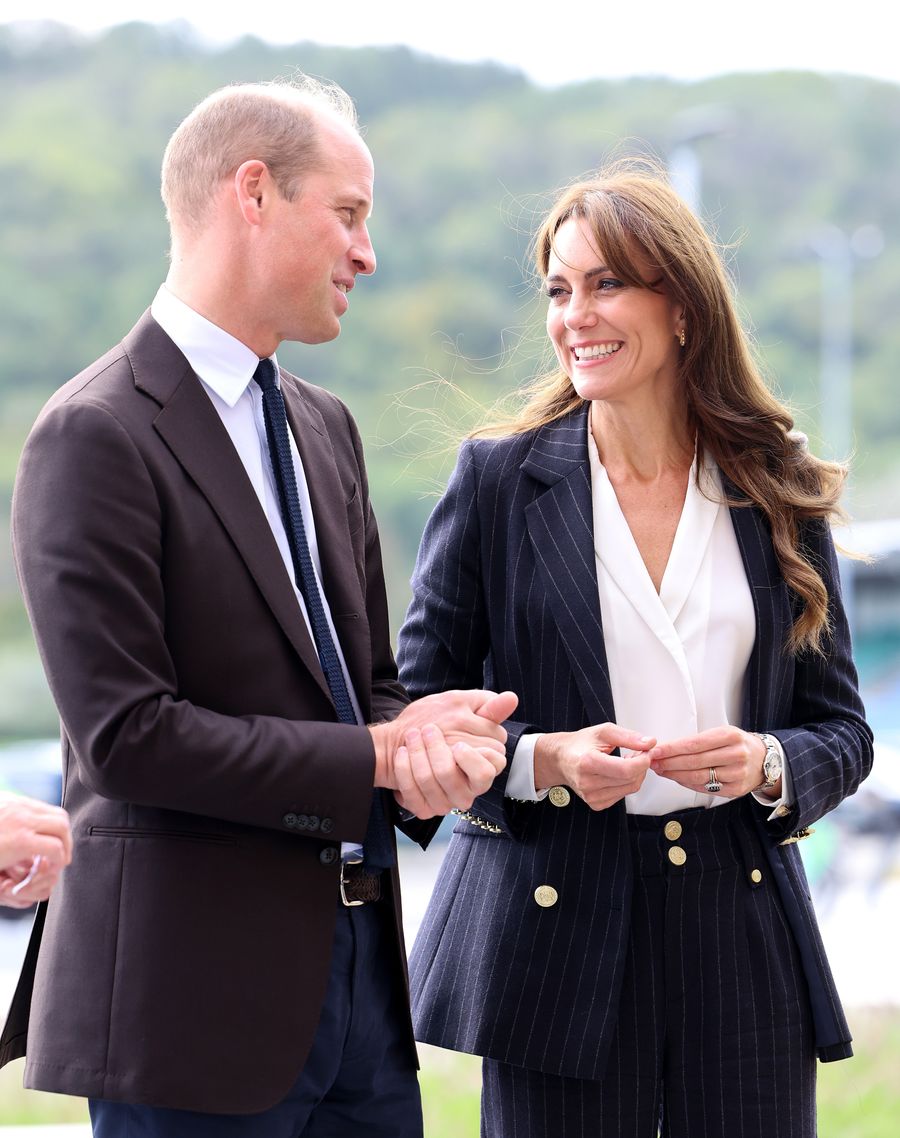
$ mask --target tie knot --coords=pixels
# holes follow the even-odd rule
[[[277,369],[270,358],[263,358],[259,362],[254,372],[253,378],[264,392],[274,389],[277,385]]]

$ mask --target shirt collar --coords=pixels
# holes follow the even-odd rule
[[[204,383],[230,407],[234,406],[246,389],[259,362],[259,357],[245,344],[198,313],[177,297],[163,284],[159,289],[151,305],[151,315],[182,352],[193,370]]]

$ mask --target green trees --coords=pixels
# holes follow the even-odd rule
[[[880,226],[886,242],[880,257],[856,266],[854,424],[857,447],[854,513],[870,517],[900,512],[900,402],[892,391],[900,334],[894,312],[900,277],[900,148],[900,87],[859,79],[799,73],[729,76],[694,84],[647,78],[545,89],[502,67],[458,65],[397,49],[274,48],[250,37],[223,51],[203,49],[184,29],[128,24],[90,41],[56,26],[26,40],[7,27],[0,31],[0,528],[5,528],[16,457],[29,424],[45,396],[124,334],[166,273],[166,232],[158,191],[159,160],[169,132],[197,100],[221,83],[288,76],[295,68],[336,79],[355,96],[376,162],[376,198],[371,230],[380,264],[376,277],[360,282],[342,337],[325,347],[284,346],[283,363],[348,398],[366,437],[373,491],[389,563],[394,622],[402,618],[411,563],[433,491],[445,476],[455,438],[467,427],[464,401],[438,399],[436,416],[426,414],[434,389],[406,390],[442,376],[483,402],[532,374],[542,349],[542,315],[527,261],[528,238],[548,193],[614,154],[650,152],[665,160],[684,112],[702,105],[726,109],[728,129],[695,143],[703,165],[703,212],[717,238],[728,246],[743,310],[781,391],[818,447],[819,269],[809,239],[821,224]],[[31,677],[34,657],[6,553],[0,560],[0,667]],[[31,680],[26,693],[0,712],[0,733],[45,729],[53,723],[48,701],[35,705]],[[0,674],[0,692],[15,686]]]

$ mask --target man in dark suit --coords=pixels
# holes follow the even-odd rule
[[[226,88],[201,103],[175,132],[165,153],[162,189],[172,232],[171,271],[152,306],[120,344],[59,391],[43,410],[24,450],[14,501],[14,545],[20,579],[63,729],[64,797],[75,831],[75,862],[38,920],[3,1039],[2,1061],[27,1052],[26,1086],[90,1097],[95,1135],[391,1135],[422,1133],[407,999],[392,817],[425,817],[469,804],[503,766],[503,728],[516,697],[464,691],[408,705],[391,653],[379,547],[357,429],[340,400],[279,370],[271,358],[283,339],[319,344],[337,337],[356,276],[376,269],[366,223],[372,207],[373,167],[344,91],[306,81]],[[437,723],[449,745],[407,747]]]

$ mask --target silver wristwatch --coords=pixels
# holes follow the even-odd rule
[[[772,735],[764,733],[756,733],[763,742],[766,748],[762,766],[763,781],[757,789],[771,789],[777,782],[782,775],[783,767],[782,755],[777,741]]]

